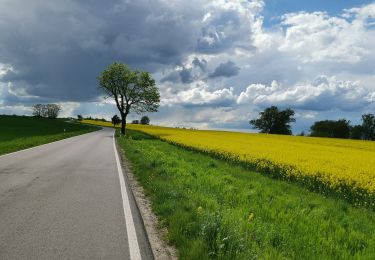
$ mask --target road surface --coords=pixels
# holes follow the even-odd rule
[[[126,181],[123,177],[115,149],[112,129],[104,129],[99,131],[18,152],[0,157],[0,259],[141,259],[153,259],[152,253],[146,237],[140,216]]]

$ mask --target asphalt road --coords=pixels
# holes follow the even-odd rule
[[[115,150],[112,129],[103,130],[75,137],[0,157],[0,259],[153,259],[151,250],[147,240],[140,216],[131,193],[127,184],[124,180]]]

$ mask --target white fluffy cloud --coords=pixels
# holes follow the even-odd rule
[[[338,62],[356,63],[360,62],[363,56],[367,54],[366,48],[366,41],[370,36],[365,33],[362,25],[356,22],[351,22],[343,18],[331,17],[325,13],[321,12],[308,13],[302,12],[300,13],[287,14],[283,16],[282,25],[286,26],[284,42],[279,48],[280,51],[294,52],[302,62]]]
[[[259,84],[252,84],[246,88],[246,90],[240,94],[237,100],[237,104],[252,103],[262,107],[278,104],[285,107],[286,106],[301,109],[320,111],[325,110],[338,109],[350,111],[359,110],[366,106],[370,103],[375,92],[370,93],[357,82],[345,81],[338,80],[334,77],[321,76],[316,78],[313,82],[299,83],[291,87],[284,87],[275,81],[272,82],[270,86]]]
[[[208,87],[205,82],[201,81],[193,83],[187,90],[180,91],[174,94],[172,88],[167,88],[164,93],[164,97],[162,100],[162,105],[169,106],[179,105],[182,106],[208,106],[206,105],[215,106],[220,106],[224,107],[234,105],[237,96],[233,93],[234,89],[232,88],[225,88],[211,91]]]

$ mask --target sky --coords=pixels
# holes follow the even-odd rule
[[[282,109],[291,108],[296,111],[293,133],[308,131],[313,122],[320,120],[346,118],[354,124],[360,123],[361,114],[375,112],[375,1],[343,0],[308,1],[292,0],[210,0],[174,0],[89,0],[32,0],[0,0],[0,114],[31,114],[33,105],[37,103],[59,103],[63,108],[61,116],[90,116],[108,119],[117,113],[115,106],[98,88],[97,76],[112,62],[117,61],[129,64],[130,68],[149,71],[155,78],[161,94],[161,105],[158,113],[148,114],[153,124],[204,129],[235,129],[243,131],[252,130],[248,120],[258,117],[259,112],[270,106],[275,105]],[[128,120],[137,119],[142,115],[131,114]]]

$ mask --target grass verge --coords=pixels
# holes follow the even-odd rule
[[[129,125],[130,129],[144,132],[167,142],[200,152],[244,166],[254,171],[262,173],[268,176],[300,184],[310,189],[323,194],[345,199],[356,206],[364,206],[375,210],[375,142],[359,140],[351,140],[327,138],[304,137],[245,133],[205,130],[194,130],[142,125]]]
[[[94,131],[100,129],[99,127],[79,124],[70,123],[60,119],[50,119],[21,116],[12,116],[0,115],[0,155],[24,149],[43,144],[78,135]]]
[[[168,240],[177,247],[181,259],[337,259],[375,259],[375,215],[372,210],[355,207],[340,199],[328,198],[292,184],[269,178],[238,165],[166,143],[139,132],[128,130],[128,138],[120,137],[119,142],[125,152],[126,156],[132,163],[133,170],[152,202],[153,209],[169,232]]]

